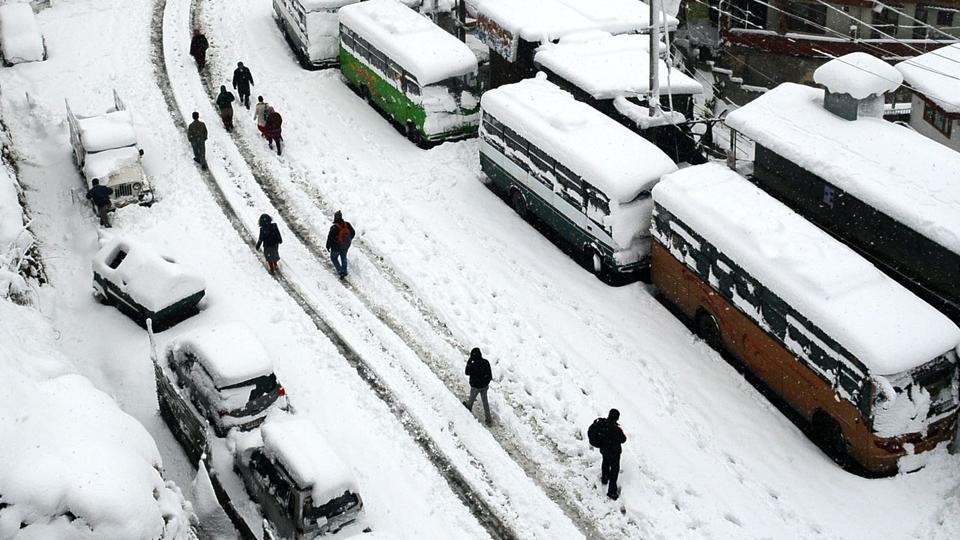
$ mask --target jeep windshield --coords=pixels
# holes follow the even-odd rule
[[[340,496],[330,500],[318,507],[314,505],[311,497],[307,497],[305,501],[303,514],[305,521],[326,520],[330,520],[349,512],[360,505],[360,500],[359,496],[353,493],[346,491]]]
[[[223,409],[227,410],[230,416],[240,417],[253,415],[264,411],[283,394],[275,374],[271,373],[234,385],[218,388]]]

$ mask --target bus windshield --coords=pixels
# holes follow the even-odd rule
[[[925,365],[897,375],[876,377],[878,389],[874,411],[874,431],[881,436],[891,436],[923,431],[930,422],[956,410],[959,402],[957,376],[956,354],[952,351]]]

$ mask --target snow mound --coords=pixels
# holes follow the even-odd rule
[[[881,272],[852,250],[734,172],[718,163],[686,168],[664,177],[653,190],[654,200],[740,265],[743,269],[834,339],[877,375],[897,374],[925,363],[955,348],[960,341],[960,329],[942,314]]]
[[[128,110],[108,112],[102,115],[81,118],[77,118],[83,147],[89,153],[93,153],[130,146],[138,144],[133,125],[132,118]]]
[[[225,323],[225,324],[197,329],[181,335],[174,339],[168,348],[176,355],[192,353],[212,377],[218,388],[230,386],[273,373],[273,366],[266,351],[250,327],[242,323]]]
[[[43,38],[32,9],[29,3],[8,3],[0,7],[0,46],[5,60],[12,64],[25,62],[42,61],[45,55]]]
[[[349,491],[359,495],[359,490],[353,475],[337,454],[333,451],[313,424],[307,419],[293,419],[270,419],[261,428],[265,451],[271,457],[281,463],[290,474],[300,488],[312,490],[312,497],[315,504],[320,505]]]
[[[896,68],[901,72],[905,81],[915,90],[934,102],[944,110],[950,113],[960,114],[960,43],[955,43],[918,56],[896,64]]]
[[[826,87],[830,92],[838,94],[848,94],[857,99],[864,99],[873,95],[879,95],[896,90],[903,83],[903,76],[895,67],[869,54],[861,52],[853,52],[826,62],[814,71],[814,81]]]

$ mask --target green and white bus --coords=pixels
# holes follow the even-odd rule
[[[478,62],[470,48],[418,13],[395,0],[370,0],[340,8],[340,66],[347,83],[373,106],[388,115],[414,143],[419,144],[452,140],[475,136],[479,121],[479,103],[477,98]]]
[[[677,169],[675,163],[652,143],[548,81],[542,75],[489,91],[482,96],[482,123],[480,131],[480,160],[482,169],[494,189],[509,200],[516,212],[523,217],[530,214],[553,230],[582,257],[587,267],[602,277],[633,273],[649,268],[650,238],[649,230],[652,210],[651,190],[660,177]]]

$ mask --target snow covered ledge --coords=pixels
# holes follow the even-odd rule
[[[860,117],[882,117],[885,93],[895,91],[903,82],[902,74],[893,66],[875,57],[863,52],[855,52],[833,59],[816,69],[814,73],[814,81],[826,88],[824,107],[834,114],[848,120],[856,120]]]

